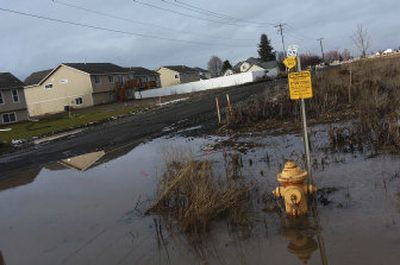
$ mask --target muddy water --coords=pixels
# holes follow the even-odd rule
[[[322,125],[313,129],[314,176],[318,187],[332,190],[318,205],[318,218],[309,217],[296,220],[288,219],[278,213],[261,211],[263,201],[259,201],[250,226],[231,229],[222,220],[214,222],[209,234],[195,245],[185,236],[167,228],[157,216],[141,216],[139,203],[151,199],[157,186],[157,180],[163,169],[163,154],[172,149],[191,149],[195,157],[215,160],[216,170],[223,173],[225,155],[236,155],[240,157],[243,175],[258,187],[257,192],[261,194],[271,191],[276,185],[275,176],[287,157],[301,162],[302,141],[297,135],[272,136],[267,134],[240,138],[237,142],[257,143],[258,147],[252,148],[243,153],[237,151],[241,145],[215,149],[209,147],[222,138],[192,138],[178,137],[157,139],[134,148],[128,146],[108,153],[87,171],[83,172],[56,164],[47,165],[38,172],[21,169],[21,177],[0,182],[0,265],[2,260],[8,265],[41,264],[97,264],[304,264],[322,264],[321,257],[330,264],[397,264],[400,256],[400,157],[383,155],[368,158],[369,152],[332,152],[328,147],[326,130]]]

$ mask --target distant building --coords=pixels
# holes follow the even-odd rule
[[[391,49],[385,49],[387,50],[383,51],[382,55],[389,55],[394,53],[395,52]]]
[[[248,72],[261,71],[265,71],[267,76],[272,78],[276,77],[280,73],[280,69],[278,64],[277,61],[271,61],[265,62],[253,57],[251,57],[246,60],[242,62],[237,63],[234,67],[233,70],[238,73]]]
[[[0,73],[0,124],[8,124],[26,120],[28,119],[28,114],[27,107],[25,99],[24,90],[24,83],[10,73],[6,72],[4,73]]]
[[[211,73],[207,70],[203,69],[199,67],[194,67],[193,69],[197,71],[198,71],[200,79],[204,80],[206,79],[210,79],[211,77]]]
[[[65,111],[66,107],[78,108],[82,108],[114,102],[118,99],[122,100],[132,98],[134,93],[129,90],[154,87],[158,87],[160,82],[157,73],[140,67],[125,68],[111,63],[63,63],[51,70],[47,70],[33,73],[26,79],[25,94],[28,108],[30,116],[40,116],[57,113]]]
[[[160,67],[157,71],[160,75],[161,85],[163,87],[167,87],[190,82],[199,81],[200,79],[200,75],[198,71],[192,68],[182,65],[176,65],[174,66],[164,66]]]
[[[150,70],[143,67],[129,67],[125,69],[128,74],[128,81],[124,81],[127,83],[125,87],[126,87],[126,96],[129,100],[134,98],[134,92],[137,90],[156,88],[161,87],[160,74],[155,71]]]
[[[224,72],[224,76],[229,76],[235,74],[235,71],[231,69],[228,69]]]

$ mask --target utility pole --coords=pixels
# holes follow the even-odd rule
[[[324,55],[323,42],[324,38],[320,38],[316,40],[319,41],[321,50],[322,58],[323,61],[325,61]]]
[[[281,23],[276,25],[273,27],[277,28],[279,33],[280,33],[282,41],[282,46],[285,58],[286,56],[286,48],[284,40],[284,36],[283,32],[284,28],[287,24],[285,23]]]

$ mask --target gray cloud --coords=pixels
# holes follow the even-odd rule
[[[20,0],[6,1],[2,0],[0,7],[52,17],[125,31],[141,33],[163,37],[213,44],[209,46],[149,39],[61,24],[0,12],[1,47],[0,52],[0,71],[10,71],[22,78],[35,71],[53,67],[62,62],[111,62],[127,66],[141,65],[153,69],[166,64],[185,64],[205,67],[209,58],[214,54],[233,62],[251,56],[257,56],[256,47],[261,33],[266,32],[276,49],[281,50],[280,37],[271,25],[262,25],[230,26],[192,19],[135,4],[130,0],[97,1],[59,0],[122,17],[147,23],[161,25],[162,27],[151,27],[89,13],[54,3],[50,0]],[[290,0],[282,2],[260,0],[246,1],[221,0],[217,1],[205,0],[201,1],[187,0],[187,3],[255,22],[267,22],[272,23],[285,22],[289,24],[286,35],[286,43],[298,43],[304,52],[319,53],[319,45],[315,38],[325,37],[326,50],[347,48],[355,53],[350,37],[357,24],[362,24],[367,27],[372,39],[372,49],[394,48],[400,46],[400,37],[397,33],[400,23],[398,18],[399,0],[368,1],[354,0],[345,1],[311,0],[301,2]],[[207,17],[168,5],[159,0],[140,0],[156,5],[201,17]]]

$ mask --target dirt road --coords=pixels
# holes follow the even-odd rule
[[[84,131],[69,138],[29,147],[0,157],[0,178],[12,176],[14,171],[19,171],[23,168],[29,169],[40,168],[45,164],[59,160],[68,157],[94,151],[101,149],[107,151],[107,150],[128,144],[135,145],[139,144],[148,139],[160,136],[167,133],[164,129],[172,125],[176,129],[187,128],[193,126],[202,125],[205,130],[215,128],[216,124],[215,101],[215,96],[219,96],[221,100],[221,105],[226,106],[225,93],[229,93],[232,101],[235,103],[246,100],[250,95],[262,93],[275,85],[275,83],[269,81],[210,91],[190,96],[188,100],[166,106],[162,108],[139,114],[114,121],[91,127]]]

